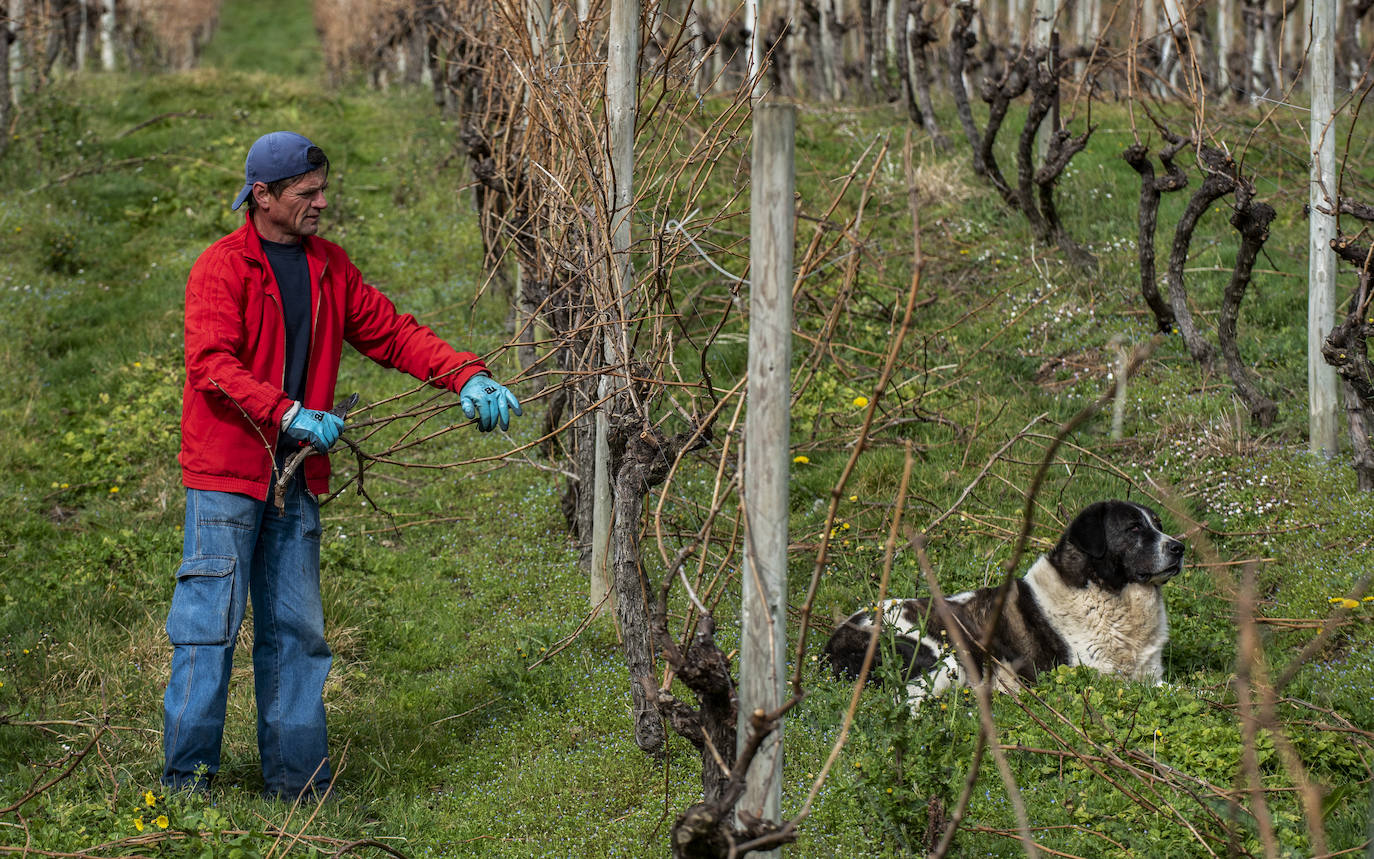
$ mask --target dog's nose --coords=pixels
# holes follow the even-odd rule
[[[1185,547],[1183,543],[1177,541],[1173,541],[1169,545],[1167,550],[1172,556],[1181,558],[1185,552]]]

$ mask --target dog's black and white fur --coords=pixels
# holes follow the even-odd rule
[[[1158,515],[1146,506],[1124,501],[1102,501],[1088,506],[1076,517],[1054,547],[1034,563],[1023,578],[1012,580],[1002,612],[985,653],[978,645],[992,620],[998,587],[987,587],[946,597],[948,611],[972,649],[973,662],[980,672],[990,656],[996,687],[1008,692],[1034,680],[1039,673],[1061,665],[1083,665],[1132,679],[1158,683],[1162,681],[1162,652],[1168,638],[1168,623],[1160,586],[1181,571],[1185,545],[1162,531]],[[890,599],[882,604],[884,630],[892,632],[912,704],[968,682],[940,613],[928,599]],[[825,647],[825,654],[837,676],[857,677],[871,636],[875,609],[857,611],[836,628]]]

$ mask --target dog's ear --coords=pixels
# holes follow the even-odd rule
[[[1087,507],[1072,521],[1066,534],[1066,539],[1092,559],[1097,560],[1104,558],[1108,550],[1106,530],[1106,504],[1099,502]]]
[[[1101,567],[1108,553],[1105,506],[1101,502],[1088,506],[1074,519],[1047,556],[1066,586],[1083,589],[1094,579],[1100,577]]]

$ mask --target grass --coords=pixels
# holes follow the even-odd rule
[[[236,2],[223,4],[215,36],[205,47],[200,58],[200,65],[225,71],[260,72],[279,78],[299,79],[318,84],[323,78],[323,52],[315,30],[310,7],[303,3],[275,3]]]
[[[179,408],[182,285],[196,253],[240,221],[228,209],[245,149],[261,130],[295,127],[322,144],[333,161],[328,232],[397,303],[464,348],[495,350],[507,337],[499,295],[472,302],[484,275],[454,127],[436,115],[425,92],[324,91],[304,16],[267,19],[269,4],[232,4],[201,71],[165,76],[100,75],[60,81],[31,103],[0,172],[0,317],[12,335],[0,341],[0,417],[6,427],[0,510],[0,806],[15,801],[110,719],[97,754],[0,824],[0,844],[69,852],[159,828],[219,833],[213,843],[165,842],[166,855],[268,855],[272,825],[313,838],[377,838],[411,856],[662,855],[672,818],[700,794],[695,752],[676,738],[662,761],[643,756],[630,738],[625,672],[612,628],[598,624],[536,668],[581,622],[586,587],[558,509],[562,480],[538,469],[377,471],[368,486],[388,518],[349,493],[326,506],[325,607],[335,666],[326,692],[340,798],[305,826],[304,814],[261,802],[246,647],[231,698],[221,781],[210,802],[153,796],[160,767],[160,698],[170,656],[162,629],[180,549],[182,502],[175,457]],[[1072,437],[1042,492],[1033,539],[1042,547],[1083,502],[1106,496],[1172,496],[1198,524],[1188,571],[1166,589],[1173,621],[1164,688],[1144,687],[1077,671],[1058,672],[1025,698],[996,704],[1004,742],[1030,749],[1054,747],[1055,712],[1083,732],[1071,745],[1086,753],[1141,751],[1225,790],[1239,786],[1234,593],[1239,561],[1258,558],[1265,656],[1283,666],[1369,566],[1374,500],[1355,491],[1348,467],[1305,455],[1301,222],[1282,214],[1242,320],[1243,349],[1282,408],[1277,426],[1260,433],[1238,417],[1228,381],[1196,369],[1177,340],[1167,341],[1131,385],[1125,442],[1110,442],[1101,416]],[[931,541],[943,586],[951,591],[997,580],[1008,557],[1025,486],[1056,426],[1104,388],[1112,334],[1138,343],[1150,334],[1134,273],[1134,176],[1106,134],[1077,160],[1062,189],[1070,229],[1101,256],[1100,274],[1088,279],[1063,267],[952,157],[926,156],[926,293],[934,297],[880,415],[892,421],[861,460],[843,496],[840,530],[816,609],[826,619],[872,599],[906,439],[919,451],[908,520],[923,524],[951,505],[1000,447],[1042,414]],[[963,698],[914,720],[901,703],[880,693],[865,696],[854,735],[790,856],[901,856],[922,849],[932,797],[950,805],[969,765],[976,724]],[[906,286],[905,190],[894,172],[875,192],[869,255],[835,355],[797,403],[791,521],[795,544],[814,545],[860,415],[853,397],[871,392],[873,358],[890,336],[885,314]],[[1368,817],[1367,731],[1374,727],[1368,603],[1295,680],[1280,714],[1305,765],[1328,792],[1327,832],[1333,850],[1361,845]],[[1194,855],[1199,847],[1165,810],[1151,815],[1074,758],[1015,753],[1015,772],[1048,845],[1078,855]],[[870,140],[902,126],[890,109],[801,113],[803,209],[815,210]],[[785,811],[796,810],[836,735],[849,690],[815,670],[806,673],[811,695],[788,721]],[[963,855],[1018,855],[1010,809],[990,768],[973,801]],[[1199,307],[1214,308],[1232,243],[1221,211],[1211,216],[1190,260]],[[375,399],[407,389],[408,380],[349,355],[339,387]],[[437,464],[504,450],[505,442],[466,431],[444,435],[418,455]],[[1296,855],[1309,847],[1295,801],[1271,795],[1280,841]],[[1158,794],[1213,831],[1226,806],[1160,786]],[[838,280],[808,284],[797,325],[812,331]],[[737,340],[711,355],[719,385],[737,380],[745,354]],[[897,552],[893,592],[924,592],[913,556]],[[1265,784],[1279,792],[1291,783],[1271,740],[1261,746]],[[539,422],[530,413],[511,427],[514,442],[535,439]],[[803,586],[813,559],[802,549],[793,557],[793,587]],[[1275,189],[1302,181],[1273,157]],[[1170,224],[1183,200],[1171,197],[1160,222]]]

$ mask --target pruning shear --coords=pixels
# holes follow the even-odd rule
[[[332,414],[342,420],[358,404],[360,397],[359,393],[355,392],[338,401],[329,411]]]
[[[328,412],[337,417],[342,421],[353,408],[358,404],[360,396],[357,391],[339,400]]]

